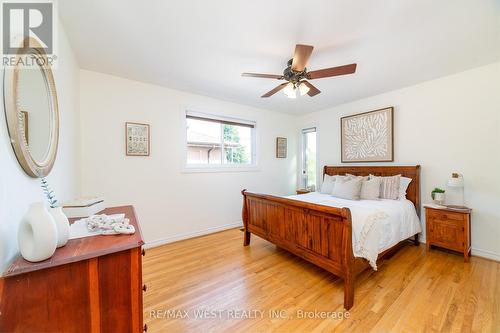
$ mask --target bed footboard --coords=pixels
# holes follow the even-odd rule
[[[352,307],[354,298],[355,261],[352,249],[352,224],[350,210],[346,208],[338,208],[309,203],[275,196],[252,193],[242,190],[243,204],[242,216],[244,227],[244,246],[249,246],[251,233],[267,240],[322,268],[344,279],[344,306],[347,310]]]

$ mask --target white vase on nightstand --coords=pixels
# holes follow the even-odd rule
[[[53,208],[49,208],[49,212],[52,216],[54,220],[56,226],[57,232],[57,248],[64,246],[67,242],[69,237],[70,227],[69,220],[63,212],[61,207],[55,207]]]
[[[40,202],[31,204],[27,212],[23,217],[20,224],[18,232],[18,243],[21,254],[24,259],[33,262],[43,261],[51,257],[54,253],[56,249],[58,241],[58,237],[56,225],[54,219],[42,202]]]
[[[445,193],[434,193],[434,201],[439,204],[442,205],[445,201]]]

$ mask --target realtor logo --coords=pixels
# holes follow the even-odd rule
[[[21,60],[25,66],[30,66],[22,60],[22,55],[33,53],[33,47],[45,53],[48,61],[52,63],[57,58],[54,54],[55,44],[55,21],[57,17],[55,14],[55,4],[51,1],[37,1],[35,2],[7,1],[2,1],[2,22],[1,26],[2,30],[2,44],[3,66],[16,66]]]

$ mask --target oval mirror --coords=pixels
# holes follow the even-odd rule
[[[52,72],[47,57],[40,44],[34,38],[29,38],[30,47],[25,49],[17,55],[17,67],[4,70],[4,96],[6,116],[10,139],[17,158],[24,171],[31,177],[44,177],[51,171],[56,157],[59,132],[59,122],[56,91]],[[32,65],[24,65],[28,62]]]

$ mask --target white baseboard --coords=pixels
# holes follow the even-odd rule
[[[144,246],[146,249],[155,247],[174,242],[187,239],[210,234],[226,230],[243,226],[242,221],[231,224],[223,225],[202,230],[187,233],[176,235],[161,239],[155,240],[150,242],[146,242]]]
[[[475,256],[484,258],[500,262],[500,254],[490,251],[480,249],[476,248],[473,247],[471,250],[471,254]]]
[[[500,254],[491,251],[479,249],[474,247],[472,247],[471,251],[471,255],[496,261],[500,262]],[[424,237],[420,237],[420,243],[424,244],[426,243],[425,239],[422,238]]]

